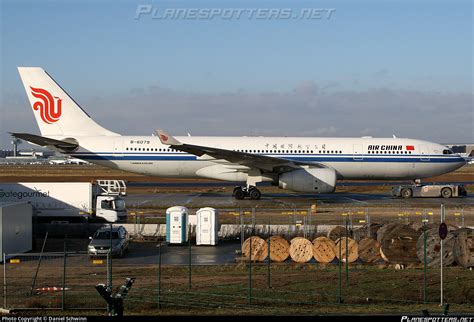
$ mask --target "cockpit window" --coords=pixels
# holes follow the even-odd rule
[[[444,149],[446,150],[443,150],[443,154],[453,154],[452,150],[448,149]]]

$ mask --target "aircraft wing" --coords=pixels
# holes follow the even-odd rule
[[[10,133],[13,137],[24,140],[37,145],[45,147],[56,148],[57,150],[67,152],[75,150],[79,145],[76,141],[76,143],[68,141],[57,140],[45,137],[27,133]]]
[[[211,147],[187,144],[179,141],[159,128],[156,133],[162,144],[168,145],[175,150],[186,152],[201,157],[207,156],[211,157],[210,161],[219,162],[219,160],[224,160],[229,163],[263,170],[269,172],[287,172],[299,168],[304,165],[314,167],[323,168],[327,167],[320,163],[293,161],[280,158],[261,155],[241,152]]]

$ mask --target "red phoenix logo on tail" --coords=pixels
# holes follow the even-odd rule
[[[31,90],[32,90],[31,94],[40,100],[33,104],[33,108],[35,111],[39,110],[41,119],[47,124],[51,124],[58,121],[61,115],[62,111],[62,100],[58,97],[53,97],[47,90],[39,88],[34,88],[30,86]],[[54,98],[57,98],[56,103]]]
[[[169,137],[163,134],[160,134],[160,137],[163,142],[167,142],[169,138],[167,138]]]

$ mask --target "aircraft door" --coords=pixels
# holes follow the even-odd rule
[[[206,212],[200,215],[200,231],[201,243],[204,244],[211,244],[211,232],[210,213]]]
[[[113,155],[113,156],[122,157],[123,155],[123,150],[122,152],[123,146],[123,140],[121,139],[116,139],[118,140],[114,140]]]
[[[356,160],[363,160],[363,146],[360,144],[354,144],[353,147],[353,159]]]
[[[421,159],[421,161],[430,161],[430,157],[429,148],[427,145],[420,145]]]

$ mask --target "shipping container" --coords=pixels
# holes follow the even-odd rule
[[[0,203],[0,243],[1,261],[3,261],[3,254],[11,254],[28,252],[32,250],[32,206],[26,202],[20,202],[18,203]]]

